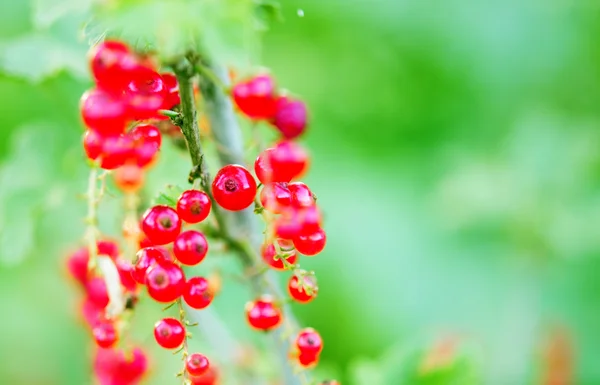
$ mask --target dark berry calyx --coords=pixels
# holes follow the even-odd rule
[[[225,182],[224,186],[226,191],[231,192],[235,192],[238,188],[238,186],[235,180],[231,179],[227,179]]]

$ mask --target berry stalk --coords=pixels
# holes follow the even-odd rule
[[[204,158],[197,122],[197,112],[194,99],[192,79],[195,75],[196,68],[188,61],[182,60],[173,66],[180,86],[182,121],[181,128],[187,142],[193,167],[190,177],[190,182],[199,177],[203,189],[210,197],[213,202],[213,211],[219,227],[219,235],[238,256],[244,267],[250,271],[256,271],[260,260],[256,252],[259,248],[260,242],[258,227],[252,210],[244,210],[233,213],[227,219],[223,216],[211,193],[210,180]],[[222,84],[227,86],[228,82],[225,69],[212,65],[212,71],[221,81],[217,85],[212,77],[208,77],[200,70],[200,88],[205,102],[205,106],[213,137],[216,142],[219,158],[222,166],[229,164],[244,164],[242,136],[229,98],[224,94]],[[301,375],[295,373],[289,359],[290,344],[285,330],[274,330],[272,334],[283,368],[286,385],[297,385],[306,384],[310,381],[305,373]],[[296,324],[289,307],[279,300],[282,296],[271,273],[261,275],[254,275],[249,278],[256,295],[269,294],[282,304],[282,309],[290,324]],[[250,238],[250,243],[240,239],[242,235]]]

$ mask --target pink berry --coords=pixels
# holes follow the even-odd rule
[[[167,303],[177,300],[183,293],[185,286],[185,276],[183,270],[177,265],[171,262],[163,262],[153,266],[147,271],[146,278],[146,285],[149,296],[158,302]]]
[[[317,202],[314,195],[307,185],[301,182],[293,182],[288,184],[288,188],[291,194],[291,205],[297,208],[308,207],[312,206]]]
[[[139,384],[147,369],[148,361],[143,351],[139,348],[135,348],[131,351],[126,352],[114,348],[104,349],[101,348],[97,350],[94,360],[94,373],[98,380],[98,383],[102,385],[135,385]]]
[[[195,190],[187,190],[182,193],[177,202],[177,212],[183,221],[189,223],[199,223],[208,217],[211,209],[211,201],[207,194],[201,191]]]
[[[212,190],[215,201],[222,207],[231,211],[237,211],[242,210],[248,207],[253,203],[257,188],[256,182],[250,173],[244,167],[237,165],[227,165],[219,170],[212,184]]]
[[[186,336],[186,332],[184,327],[179,320],[172,318],[164,318],[156,323],[154,329],[154,335],[157,342],[160,346],[166,349],[175,349],[182,345]]]
[[[305,130],[307,123],[307,111],[305,103],[299,100],[295,100],[285,97],[280,97],[277,102],[275,115],[272,122],[285,138],[289,139],[293,139],[301,135]]]
[[[297,235],[293,240],[294,245],[297,251],[305,255],[309,256],[313,256],[319,253],[324,249],[326,242],[326,233],[322,228],[318,228],[316,231]]]
[[[119,275],[122,286],[129,292],[135,292],[137,288],[137,283],[133,276],[135,269],[133,265],[130,262],[120,259],[115,262]]]
[[[181,221],[175,210],[168,206],[164,205],[158,205],[148,209],[144,214],[141,225],[142,230],[153,244],[158,245],[164,245],[173,242],[179,234],[181,229]]]
[[[276,107],[275,85],[270,75],[259,75],[247,81],[236,84],[233,88],[233,99],[240,110],[247,116],[252,119],[269,119],[275,115]]]
[[[189,230],[183,232],[175,239],[173,247],[173,252],[176,258],[183,264],[191,266],[199,264],[205,257],[208,251],[208,244],[204,235],[196,230]]]
[[[195,309],[202,309],[207,307],[213,301],[213,296],[210,290],[208,281],[202,277],[191,277],[187,282],[183,294],[183,298],[186,303],[191,307]]]
[[[92,332],[97,345],[102,348],[108,348],[112,346],[116,343],[118,338],[116,329],[113,323],[109,321],[100,321],[93,327]]]
[[[97,45],[90,50],[90,66],[96,82],[101,88],[114,92],[118,92],[122,91],[129,80],[138,69],[140,65],[137,59],[126,44],[122,42],[113,40],[107,40]]]
[[[300,331],[296,339],[296,346],[301,354],[315,355],[319,355],[322,351],[323,347],[323,343],[322,339],[320,335],[317,331],[312,328],[305,328]]]
[[[105,308],[109,302],[109,298],[106,284],[103,278],[99,277],[95,277],[90,279],[87,283],[85,287],[88,299],[97,306],[101,308]]]
[[[176,78],[174,74],[168,73],[160,73],[167,92],[166,96],[163,103],[162,109],[167,109],[169,110],[180,104],[180,97],[178,83]]]
[[[141,120],[154,118],[158,115],[158,111],[162,106],[167,93],[163,80],[159,74],[151,69],[147,69],[138,73],[128,84],[126,88],[126,98],[130,117],[135,120]]]
[[[130,138],[124,135],[105,137],[102,144],[102,150],[99,157],[100,161],[100,167],[104,169],[111,170],[123,166],[130,155],[132,147],[132,142]]]

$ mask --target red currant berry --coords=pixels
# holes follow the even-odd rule
[[[173,246],[173,252],[175,256],[182,264],[192,266],[199,264],[205,257],[208,251],[208,244],[204,235],[196,230],[190,230],[180,233],[179,235],[175,240]]]
[[[200,376],[207,372],[210,366],[209,361],[206,356],[198,353],[193,353],[187,357],[185,365],[186,369],[189,375],[194,376]]]
[[[298,144],[289,140],[285,140],[276,144],[272,151],[269,154],[269,161],[274,175],[276,175],[283,181],[289,181],[302,175],[308,167],[309,163],[308,155],[304,149]]]
[[[167,94],[164,100],[162,108],[169,110],[180,104],[180,98],[178,82],[174,74],[168,73],[162,73],[161,75],[164,84],[167,91]]]
[[[321,229],[321,222],[322,220],[321,213],[318,207],[315,205],[297,211],[298,217],[301,224],[301,229],[298,235],[307,234],[311,234]]]
[[[71,276],[77,280],[80,284],[85,285],[88,280],[88,270],[89,254],[88,249],[84,247],[79,249],[69,256],[67,260],[67,268]]]
[[[291,205],[297,208],[313,206],[316,202],[315,196],[311,191],[307,185],[301,182],[294,182],[288,184],[288,188],[292,195],[291,200]]]
[[[95,80],[98,86],[108,90],[117,92],[122,90],[132,75],[137,70],[140,65],[137,59],[126,44],[120,41],[108,40],[97,45],[90,50],[90,65]]]
[[[181,221],[175,210],[168,206],[164,205],[158,205],[148,209],[144,214],[141,225],[142,230],[153,244],[158,245],[164,245],[173,242],[179,234],[181,229]]]
[[[93,327],[92,332],[96,343],[99,347],[104,348],[108,348],[112,346],[116,343],[118,338],[116,329],[113,323],[109,321],[100,321]]]
[[[139,191],[143,184],[144,180],[144,172],[138,165],[134,164],[126,164],[116,169],[113,175],[114,177],[115,184],[121,191],[128,192],[134,192]]]
[[[137,287],[137,283],[133,276],[134,270],[134,266],[130,262],[120,259],[116,261],[116,265],[119,275],[122,286],[128,291],[135,292]]]
[[[268,331],[277,327],[280,323],[282,319],[282,315],[281,311],[273,302],[269,296],[262,296],[257,300],[250,302],[246,305],[246,315],[250,326],[258,330]]]
[[[210,366],[207,371],[203,374],[199,376],[190,376],[191,384],[194,385],[216,385],[218,381],[218,373],[216,369],[212,366]]]
[[[318,362],[320,356],[312,354],[305,353],[301,353],[298,357],[298,361],[300,365],[306,368],[315,366]]]
[[[291,193],[287,186],[287,183],[280,182],[276,183],[268,183],[263,186],[260,195],[261,205],[267,210],[274,213],[280,213],[282,209],[290,206],[292,199]]]
[[[102,135],[118,135],[124,132],[126,126],[127,116],[127,105],[117,96],[100,89],[92,89],[85,92],[82,96],[80,102],[80,107],[83,120],[86,126]]]
[[[323,348],[323,342],[319,333],[315,330],[311,328],[305,328],[300,331],[296,339],[296,346],[301,354],[315,355],[319,355]]]
[[[105,308],[109,302],[109,298],[107,289],[106,284],[103,278],[98,277],[94,277],[87,282],[85,287],[88,299],[97,306],[101,308]]]
[[[146,278],[146,284],[149,296],[158,302],[167,303],[175,301],[182,295],[185,287],[185,276],[183,270],[177,265],[171,262],[163,262],[153,266],[147,271]]]
[[[100,155],[100,167],[109,170],[115,169],[122,166],[130,155],[132,146],[132,142],[130,138],[124,135],[105,137],[102,144],[102,151]]]
[[[88,298],[86,298],[81,307],[81,312],[84,320],[89,327],[93,328],[93,326],[97,324],[100,320],[104,319],[104,308],[98,306]]]
[[[97,254],[100,256],[107,256],[114,260],[118,258],[120,253],[119,249],[118,244],[113,241],[107,240],[98,240],[97,243]]]
[[[273,169],[271,165],[270,156],[276,150],[273,148],[267,148],[260,153],[257,158],[254,165],[255,173],[260,182],[264,184],[275,182],[290,182],[291,178],[287,178],[285,174]]]
[[[304,234],[300,234],[293,239],[294,246],[298,252],[308,256],[313,256],[319,253],[324,249],[326,242],[326,234],[323,229],[319,228],[315,232]]]
[[[199,223],[208,217],[211,207],[211,201],[208,195],[202,191],[194,190],[187,190],[182,193],[177,202],[177,213],[182,220],[188,223]]]
[[[157,149],[161,147],[162,140],[162,136],[160,130],[156,126],[148,124],[139,124],[132,129],[129,133],[135,144],[144,143],[148,143],[154,145]]]
[[[92,130],[86,130],[86,131],[83,137],[83,144],[86,155],[88,159],[93,160],[98,158],[102,152],[103,143],[104,137],[96,132]]]
[[[247,81],[236,84],[233,88],[233,98],[240,111],[250,118],[255,120],[262,119],[269,119],[275,115],[276,109],[275,85],[270,75],[259,75]]]
[[[191,307],[195,309],[202,309],[207,307],[211,303],[213,299],[213,295],[210,290],[209,283],[204,277],[191,277],[187,282],[183,294],[183,298],[186,303]]]
[[[286,240],[290,240],[296,237],[301,234],[302,228],[302,222],[301,215],[295,210],[284,210],[279,217],[277,217],[274,223],[274,229],[275,235]]]
[[[305,130],[307,123],[307,109],[304,102],[297,100],[290,99],[286,97],[280,97],[277,101],[276,108],[276,112],[272,122],[285,138],[289,139],[293,139],[301,135]]]
[[[157,342],[160,346],[166,349],[175,349],[182,345],[186,336],[186,332],[184,327],[180,321],[174,318],[164,318],[156,323],[154,329],[154,335]]]
[[[94,361],[94,372],[100,384],[123,385],[135,385],[139,383],[147,368],[147,359],[143,351],[137,347],[130,352],[126,352],[112,348],[113,349],[97,349]]]
[[[141,120],[154,118],[158,115],[158,111],[163,105],[164,100],[167,95],[167,91],[160,75],[152,70],[148,69],[138,73],[136,77],[131,80],[127,86],[126,91],[128,106],[128,110],[131,117],[135,120]]]
[[[256,182],[248,170],[241,166],[237,165],[227,165],[219,170],[212,184],[212,190],[215,201],[222,207],[231,211],[237,211],[242,210],[248,207],[253,203],[257,188]]]
[[[285,268],[284,262],[280,258],[276,258],[276,247],[272,244],[267,245],[263,245],[261,248],[261,254],[264,261],[271,267],[277,270],[284,270]],[[293,249],[293,247],[290,241],[282,239],[277,239],[276,242],[278,243],[283,254],[288,256],[285,259],[288,264],[294,265],[297,260],[297,253]]]
[[[311,301],[316,297],[318,292],[318,288],[316,284],[316,279],[312,276],[304,276],[301,280],[294,274],[290,279],[288,285],[288,290],[292,298],[298,302],[303,303],[307,303]]]
[[[136,260],[134,268],[132,275],[135,280],[136,281],[141,284],[145,284],[146,280],[147,271],[156,264],[169,261],[169,258],[159,248],[151,247],[147,247],[139,250],[136,255]]]

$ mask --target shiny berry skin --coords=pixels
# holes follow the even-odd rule
[[[291,297],[296,301],[302,303],[307,303],[311,301],[316,297],[318,292],[318,288],[316,284],[316,279],[312,276],[304,276],[303,280],[304,286],[301,284],[301,280],[294,274],[290,279],[288,285],[288,290]],[[309,290],[305,290],[306,286]]]
[[[203,374],[199,376],[190,376],[191,384],[194,385],[216,385],[219,377],[216,369],[212,366],[210,366],[207,371]]]
[[[149,296],[158,302],[167,303],[177,300],[183,293],[185,286],[185,276],[183,270],[177,265],[171,262],[163,262],[155,265],[148,270],[146,276],[146,285]]]
[[[141,284],[145,284],[146,280],[147,271],[156,264],[163,262],[167,262],[168,260],[160,249],[153,247],[147,247],[139,250],[136,255],[136,260],[132,274],[135,281]]]
[[[298,235],[307,234],[311,234],[317,231],[321,228],[322,217],[319,208],[315,205],[297,211],[298,218],[301,224],[301,229]]]
[[[92,89],[85,92],[82,96],[80,102],[81,115],[86,126],[102,135],[118,135],[123,133],[125,129],[127,120],[127,106],[121,98],[101,89]]]
[[[302,231],[302,217],[297,210],[284,210],[276,219],[274,223],[274,229],[275,235],[279,237],[287,240],[291,240],[300,235]]]
[[[167,93],[163,80],[159,74],[153,70],[147,69],[148,70],[142,71],[129,82],[125,90],[129,116],[135,120],[139,120],[150,119],[158,116],[158,111],[162,106]]]
[[[157,148],[160,148],[162,143],[162,135],[159,129],[155,125],[147,124],[139,124],[132,129],[128,134],[132,137],[134,143],[149,143],[153,145]]]
[[[175,210],[168,206],[164,205],[157,205],[147,210],[144,214],[141,224],[141,228],[151,242],[156,245],[164,245],[173,242],[179,234],[181,229],[181,221]]]
[[[305,328],[300,331],[297,337],[295,342],[300,354],[316,355],[320,354],[323,348],[323,343],[322,339],[320,335],[317,331],[312,328]]]
[[[319,253],[324,249],[326,242],[326,235],[325,231],[321,227],[312,233],[300,234],[293,239],[294,246],[298,252],[308,256],[313,256]]]
[[[108,348],[114,345],[118,341],[117,331],[113,323],[109,321],[100,321],[93,327],[92,332],[96,343],[99,347],[104,348]]]
[[[283,181],[289,181],[302,175],[307,169],[309,165],[309,160],[308,155],[304,149],[298,144],[289,140],[285,140],[278,143],[273,147],[273,151],[268,154],[269,163],[273,171],[273,174]]]
[[[211,209],[211,201],[208,195],[202,191],[196,190],[187,190],[182,193],[177,202],[177,212],[179,216],[183,221],[191,224],[200,222],[207,218]]]
[[[226,210],[235,211],[242,210],[250,206],[253,202],[256,194],[257,188],[256,182],[248,170],[241,166],[237,165],[227,165],[219,170],[214,179],[212,186],[213,197],[218,204]]]
[[[293,139],[301,135],[305,130],[307,123],[307,109],[305,103],[299,100],[294,100],[287,97],[281,97],[277,100],[275,116],[272,121],[273,125],[277,128],[286,139]]]
[[[133,276],[134,270],[134,266],[130,262],[120,259],[115,262],[119,275],[122,286],[128,291],[135,292],[137,287],[137,283]]]
[[[113,175],[114,180],[116,185],[121,191],[128,192],[134,192],[138,191],[143,185],[145,177],[144,172],[138,165],[134,164],[126,164],[116,169]]]
[[[195,230],[190,230],[179,233],[179,235],[175,240],[173,246],[173,252],[178,261],[185,265],[192,266],[199,264],[205,257],[208,251],[208,242],[203,234]]]
[[[161,73],[161,75],[165,88],[167,92],[163,104],[162,109],[172,109],[176,106],[180,104],[180,99],[179,88],[176,76],[170,73]]]
[[[137,59],[126,44],[122,42],[113,40],[106,40],[92,48],[89,53],[91,70],[95,80],[99,87],[114,92],[122,91],[130,78],[138,69],[140,65]]]
[[[106,284],[103,278],[99,277],[94,277],[89,280],[86,284],[85,288],[87,295],[88,299],[97,306],[101,308],[105,308],[109,302],[109,297]]]
[[[102,148],[104,137],[93,130],[86,130],[86,131],[83,137],[83,144],[86,155],[90,160],[94,160],[98,158],[102,152]]]
[[[103,138],[102,149],[98,159],[100,167],[104,169],[111,170],[115,169],[124,165],[131,152],[132,146],[132,142],[130,138],[124,135],[112,136]]]
[[[255,162],[254,167],[255,173],[258,179],[261,183],[265,184],[273,182],[289,182],[292,180],[288,176],[278,170],[274,170],[271,165],[270,156],[276,150],[273,148],[267,148],[260,153],[257,158]]]
[[[317,355],[305,353],[301,353],[298,357],[298,362],[299,362],[301,366],[306,367],[304,368],[312,367],[317,364],[319,360],[319,356]]]
[[[207,372],[209,368],[210,364],[208,358],[200,353],[194,353],[189,355],[186,359],[185,366],[187,371],[189,375],[194,376],[200,376]]]
[[[261,248],[261,254],[263,259],[268,265],[274,269],[279,270],[284,270],[285,266],[282,260],[275,258],[276,254],[276,250],[273,244],[263,245]],[[276,239],[280,247],[285,254],[288,255],[285,259],[289,264],[294,265],[297,260],[297,253],[293,250],[291,242],[287,240],[281,239]]]
[[[278,327],[282,319],[282,315],[281,311],[273,302],[269,296],[262,296],[257,300],[250,302],[246,305],[246,314],[247,320],[250,326],[258,330],[268,331]]]
[[[280,213],[285,208],[290,206],[292,201],[292,193],[288,188],[287,183],[278,182],[276,183],[268,183],[264,185],[260,193],[260,200],[263,207],[267,210],[274,213]]]
[[[186,336],[186,332],[184,327],[180,321],[174,318],[164,318],[156,323],[154,329],[154,335],[157,343],[162,347],[166,349],[175,349],[182,345]]]
[[[309,207],[313,206],[317,202],[314,195],[307,185],[301,182],[293,182],[288,184],[288,188],[291,193],[291,205],[296,208]]]
[[[202,309],[207,307],[211,303],[213,299],[213,295],[210,290],[209,283],[204,277],[191,277],[186,283],[185,288],[183,294],[183,298],[186,303],[191,307],[195,309]]]
[[[277,104],[275,93],[275,85],[272,78],[268,75],[264,74],[255,77],[244,82],[238,83],[234,86],[232,92],[234,100],[240,111],[250,118],[255,120],[264,119],[270,119],[275,115]]]

